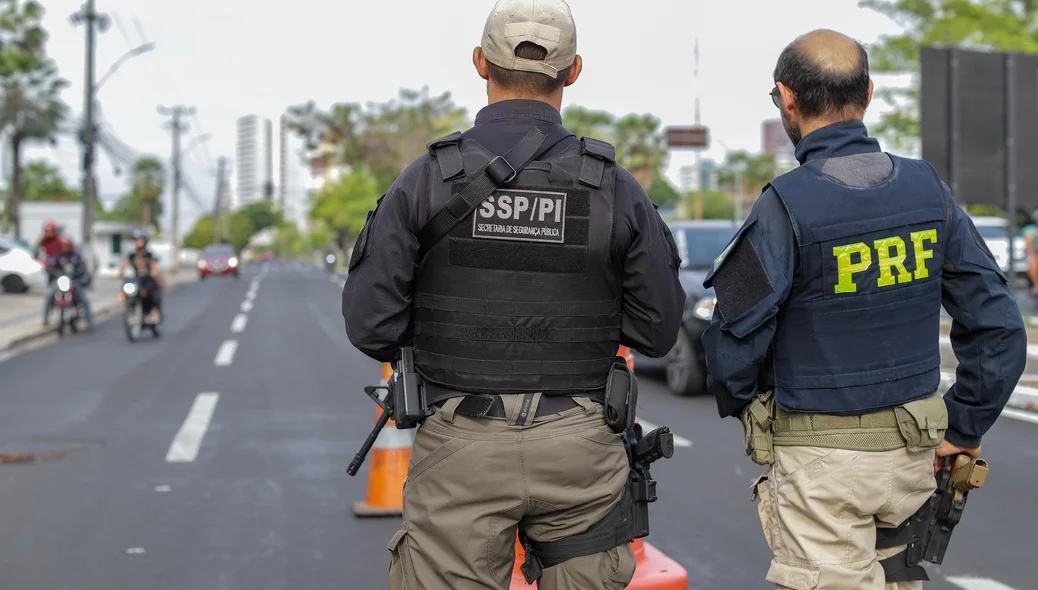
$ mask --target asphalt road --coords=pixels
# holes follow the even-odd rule
[[[379,365],[354,350],[345,338],[339,307],[340,281],[314,266],[277,262],[247,269],[240,280],[224,279],[183,286],[167,296],[167,322],[163,337],[128,343],[117,320],[100,324],[95,334],[77,336],[0,362],[0,453],[9,458],[21,452],[40,455],[39,463],[0,463],[0,590],[164,590],[385,589],[389,556],[385,547],[399,520],[356,520],[350,505],[364,498],[367,472],[350,479],[344,471],[374,421],[375,409],[360,388],[379,379]],[[672,459],[656,465],[661,500],[653,506],[651,543],[688,569],[691,589],[762,589],[772,587],[762,579],[770,559],[750,496],[749,484],[760,469],[743,454],[739,423],[718,419],[712,398],[680,399],[666,392],[654,362],[640,359],[642,420],[670,426],[684,441]],[[944,566],[930,569],[934,590],[1030,590],[1038,587],[1035,494],[1038,484],[1038,425],[1004,418],[983,442],[994,472],[986,487],[973,495]]]

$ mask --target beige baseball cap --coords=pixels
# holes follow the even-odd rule
[[[481,46],[488,62],[505,69],[541,73],[556,79],[558,72],[572,66],[576,55],[576,28],[570,8],[564,0],[499,0],[487,20]],[[516,57],[515,50],[520,43],[528,41],[545,48],[548,52],[543,62]]]

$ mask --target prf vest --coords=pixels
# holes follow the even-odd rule
[[[772,345],[776,401],[794,412],[855,413],[901,404],[934,393],[940,384],[939,328],[941,304],[941,276],[949,213],[940,179],[928,163],[891,156],[894,168],[890,177],[878,186],[859,188],[842,184],[821,173],[821,161],[811,161],[770,183],[787,209],[796,237],[799,264],[790,295],[777,316],[777,331]]]
[[[587,138],[569,148],[554,147],[550,160],[535,159],[511,181],[492,194],[430,249],[418,266],[413,307],[413,339],[416,368],[425,379],[449,388],[472,393],[511,393],[538,392],[562,394],[603,388],[620,342],[622,311],[622,271],[611,253],[614,212],[614,150],[609,144]],[[496,156],[472,139],[457,133],[429,144],[430,211],[434,215]]]

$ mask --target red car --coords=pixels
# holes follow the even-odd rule
[[[224,245],[215,245],[204,248],[198,263],[199,276],[200,280],[204,280],[211,275],[217,275],[226,276],[231,275],[238,279],[239,275],[239,260],[234,251],[230,246]]]

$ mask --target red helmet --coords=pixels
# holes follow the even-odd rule
[[[57,232],[57,225],[52,221],[49,220],[44,223],[43,228],[44,232]]]

